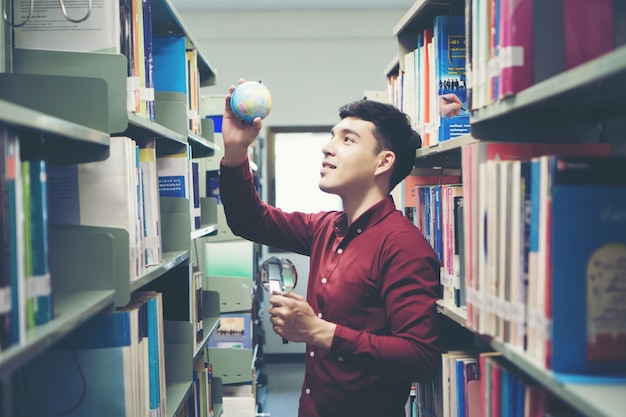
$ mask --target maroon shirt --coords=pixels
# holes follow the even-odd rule
[[[434,374],[440,360],[437,342],[438,334],[435,305],[439,275],[439,265],[432,249],[418,230],[395,208],[391,196],[374,205],[349,226],[344,212],[288,213],[263,203],[256,192],[247,162],[233,169],[222,165],[219,187],[229,226],[234,233],[252,241],[310,256],[310,271],[306,299],[318,316],[337,325],[330,352],[307,344],[305,371],[298,416],[303,417],[345,417],[350,416],[403,417],[411,382],[427,380]]]

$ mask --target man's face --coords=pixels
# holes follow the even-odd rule
[[[324,155],[320,172],[319,186],[321,190],[330,193],[336,194],[345,199],[350,197],[359,198],[374,186],[376,168],[380,159],[380,153],[376,152],[378,145],[377,141],[373,134],[375,127],[373,123],[352,117],[346,117],[334,126],[331,132],[331,140],[321,148]]]

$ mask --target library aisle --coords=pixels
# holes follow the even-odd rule
[[[264,410],[262,415],[268,417],[294,417],[297,415],[298,403],[304,372],[304,363],[300,362],[295,363],[289,362],[287,363],[269,363],[264,366],[264,372],[268,377],[268,389],[266,397]]]

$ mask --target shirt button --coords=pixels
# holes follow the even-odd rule
[[[343,250],[342,248],[339,248],[337,251],[338,254],[342,254]]]
[[[318,318],[322,318],[322,316],[323,316],[321,312],[317,314]]]
[[[321,284],[326,284],[327,282],[327,278],[322,278],[321,282],[323,283]]]
[[[344,358],[342,357],[338,357],[338,361],[341,362],[345,361],[344,360]]]
[[[310,357],[314,357],[315,356],[315,352],[312,351],[309,353]]]
[[[305,391],[306,394],[309,395],[310,395],[311,391],[310,388],[307,388]]]
[[[357,233],[360,233],[358,234],[362,233],[362,229],[360,228],[358,228],[357,231]]]

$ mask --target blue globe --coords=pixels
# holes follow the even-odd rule
[[[270,92],[262,83],[254,81],[246,81],[237,86],[231,95],[230,106],[235,116],[245,123],[251,123],[257,117],[265,118],[270,112],[272,105],[272,100]]]

